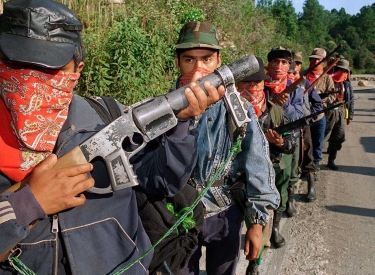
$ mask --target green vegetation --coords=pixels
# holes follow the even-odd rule
[[[256,7],[253,0],[213,0],[209,1],[159,0],[59,0],[75,11],[84,26],[84,40],[87,52],[86,65],[77,89],[81,95],[111,95],[126,104],[130,104],[145,98],[163,94],[173,87],[178,73],[174,64],[174,45],[177,39],[179,30],[184,23],[195,20],[212,22],[218,28],[220,40],[224,48],[222,51],[224,63],[229,63],[247,54],[254,54],[266,59],[267,53],[272,47],[280,45],[303,53],[305,68],[308,63],[308,56],[315,47],[323,47],[330,53],[337,45],[344,44],[342,55],[349,60],[355,73],[375,73],[375,3],[370,6],[364,6],[357,15],[350,16],[344,9],[327,11],[320,5],[318,0],[305,0],[302,14],[297,14],[290,0],[258,0]]]

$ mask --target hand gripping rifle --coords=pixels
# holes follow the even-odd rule
[[[272,129],[273,130],[282,135],[283,134],[291,131],[295,129],[305,127],[303,126],[309,125],[312,118],[318,115],[327,111],[328,110],[334,109],[346,103],[345,101],[341,101],[338,103],[330,106],[320,111],[316,112],[313,114],[306,116],[302,118],[286,124],[280,126]]]
[[[70,151],[59,159],[53,169],[57,169],[90,162],[97,158],[103,158],[109,175],[110,182],[108,186],[104,188],[92,187],[88,191],[93,193],[102,194],[110,193],[118,190],[138,185],[137,178],[130,163],[130,158],[146,146],[148,142],[171,129],[177,125],[177,119],[175,115],[180,111],[188,106],[188,102],[184,94],[185,89],[191,85],[189,84],[165,95],[144,100],[127,107],[126,108],[123,115],[115,120],[100,131]],[[224,100],[228,110],[236,124],[239,127],[250,121],[244,103],[240,100],[240,96],[235,87],[235,82],[240,81],[246,77],[255,73],[259,70],[259,65],[254,55],[249,55],[228,65],[221,66],[212,73],[204,77],[200,80],[198,85],[208,94],[203,85],[205,81],[208,81],[217,88],[223,84],[226,89]],[[122,144],[126,138],[134,145],[133,136],[139,134],[143,137],[143,143],[138,146],[136,150],[128,152],[123,148]],[[20,187],[21,183],[12,186],[12,191],[16,190]]]
[[[311,72],[319,65],[324,62],[325,62],[336,52],[340,50],[343,46],[344,45],[339,45],[323,59],[316,64],[312,67],[306,70],[301,74],[300,78],[295,81],[292,85],[288,86],[285,90],[271,98],[271,100],[273,103],[277,103],[277,97],[284,94],[289,94],[298,88],[301,84],[306,78],[306,75]]]

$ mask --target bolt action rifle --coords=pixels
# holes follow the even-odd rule
[[[282,134],[290,132],[295,129],[305,127],[303,126],[309,125],[311,120],[318,115],[332,109],[339,107],[348,102],[342,101],[338,103],[330,106],[320,111],[316,112],[315,113],[294,121],[277,127],[272,129],[273,130],[280,134]]]

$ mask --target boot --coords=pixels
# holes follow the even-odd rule
[[[259,265],[257,264],[256,260],[251,260],[253,261],[249,261],[248,268],[247,266],[246,273],[244,274],[249,275],[259,275],[259,273],[258,269]]]
[[[329,153],[328,161],[327,165],[330,169],[334,170],[338,170],[339,169],[337,165],[336,165],[334,161],[336,158],[337,154],[337,150],[336,149],[332,149],[330,147],[328,151]]]
[[[282,236],[279,231],[280,222],[282,214],[282,212],[276,211],[275,210],[273,225],[272,231],[271,240],[275,248],[279,248],[285,245],[285,240]]]
[[[315,173],[308,173],[307,176],[308,188],[307,201],[310,202],[315,201],[316,199],[316,195],[315,184],[318,180],[318,175]]]
[[[286,204],[286,212],[288,217],[292,217],[296,215],[297,213],[297,211],[294,205],[294,188],[295,187],[289,186],[287,190],[288,192],[288,200]]]

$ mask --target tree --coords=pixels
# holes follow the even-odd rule
[[[295,40],[297,36],[298,26],[297,20],[297,16],[291,0],[276,0],[273,4],[271,8],[272,15],[277,19],[279,27],[277,30],[279,33],[284,34],[287,38],[291,40]]]
[[[375,43],[374,39],[375,35],[375,3],[371,6],[366,6],[361,8],[360,13],[355,16],[353,20],[353,24],[356,28],[361,38],[363,39],[364,43],[370,51],[375,52]]]
[[[300,30],[302,35],[303,42],[312,46],[313,47],[319,46],[323,46],[328,35],[328,27],[326,18],[326,14],[323,6],[319,4],[319,0],[305,0],[303,7],[303,12],[302,16],[297,20],[300,26]]]

